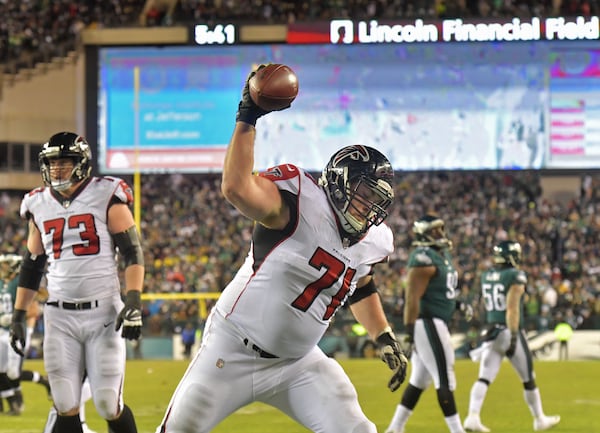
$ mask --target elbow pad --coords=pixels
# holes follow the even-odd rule
[[[124,259],[126,268],[127,267],[134,264],[144,265],[144,257],[140,239],[136,227],[133,226],[123,232],[112,235],[114,243],[119,248],[119,253]]]
[[[28,250],[23,259],[19,273],[18,286],[24,287],[36,291],[39,289],[40,283],[45,271],[47,256],[44,254],[36,256],[32,255]]]

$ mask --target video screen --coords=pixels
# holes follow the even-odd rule
[[[321,170],[333,152],[351,143],[373,146],[388,156],[396,170],[503,170],[599,167],[600,161],[600,51],[594,42],[536,41],[504,43],[306,45],[273,44],[225,46],[112,47],[99,49],[98,118],[99,169],[105,173],[122,173],[162,171],[197,172],[220,171],[231,134],[243,84],[251,69],[261,63],[285,63],[298,74],[300,93],[290,109],[272,113],[258,120],[254,169],[261,170],[286,161],[312,171]]]

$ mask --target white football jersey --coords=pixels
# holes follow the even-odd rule
[[[35,189],[25,195],[22,201],[20,212],[22,217],[28,219],[32,218],[41,234],[45,252],[48,257],[47,284],[49,298],[72,302],[79,302],[100,299],[112,296],[120,290],[115,249],[107,224],[109,207],[113,202],[131,204],[133,200],[132,191],[122,179],[111,177],[92,177],[71,197],[66,199],[50,188],[45,187]]]
[[[256,224],[249,254],[245,262],[219,299],[215,307],[262,349],[278,356],[295,358],[303,356],[316,345],[326,330],[331,319],[338,309],[355,290],[357,281],[371,272],[372,266],[386,260],[393,250],[393,236],[389,227],[384,224],[372,227],[360,241],[350,246],[345,245],[338,229],[336,218],[324,191],[308,173],[292,165],[281,165],[261,174],[275,182],[290,207],[292,216],[288,227],[282,231],[270,230]]]

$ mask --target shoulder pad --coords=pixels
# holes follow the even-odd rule
[[[29,219],[31,216],[31,210],[32,204],[37,200],[41,200],[42,194],[46,187],[38,187],[25,194],[21,202],[20,209],[20,216],[25,219]]]
[[[304,171],[292,164],[282,164],[277,166],[269,168],[269,169],[263,172],[259,173],[259,176],[266,178],[277,184],[277,187],[282,190],[286,190],[291,192],[294,194],[298,194],[300,186],[300,182],[298,180]]]
[[[433,258],[429,255],[430,249],[427,247],[419,247],[413,251],[410,256],[409,260],[409,264],[414,267],[434,266]]]
[[[525,284],[527,283],[527,276],[525,272],[521,270],[519,270],[516,272],[515,279],[518,283]]]
[[[369,256],[366,260],[366,262],[375,265],[379,263],[385,263],[389,261],[389,256],[394,252],[393,234],[389,226],[382,224],[371,227],[364,238],[359,242],[369,244]]]
[[[129,205],[133,204],[133,192],[129,185],[123,180],[119,178],[115,177],[107,176],[103,176],[105,177],[94,178],[94,181],[98,183],[101,186],[112,190],[112,194],[115,199],[120,202]]]
[[[277,166],[270,168],[263,172],[259,173],[259,177],[260,176],[267,178],[275,182],[278,181],[290,179],[295,177],[300,174],[300,169],[292,164],[282,164]]]

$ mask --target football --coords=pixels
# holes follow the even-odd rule
[[[291,68],[282,64],[268,64],[263,68],[259,69],[256,73],[249,81],[249,93],[254,103],[264,110],[269,111],[273,111],[282,110],[290,106],[298,94],[299,87],[298,78]]]

